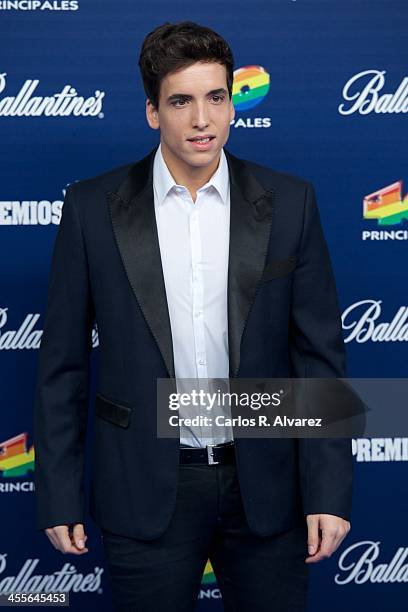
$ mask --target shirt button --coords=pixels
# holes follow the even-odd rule
[[[200,365],[205,365],[206,363],[207,362],[203,359],[200,359],[199,362]]]
[[[201,311],[197,311],[195,314],[196,319],[198,317],[203,313]]]

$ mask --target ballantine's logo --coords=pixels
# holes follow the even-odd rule
[[[58,116],[64,117],[72,115],[76,117],[81,116],[96,116],[103,117],[102,108],[102,101],[105,95],[105,91],[95,90],[95,95],[88,98],[78,95],[76,89],[69,85],[64,86],[61,92],[48,96],[32,96],[37,88],[40,80],[34,79],[35,80],[27,79],[16,96],[7,96],[0,99],[0,116],[49,116],[53,117]],[[0,73],[0,94],[5,90],[7,73]]]
[[[28,451],[27,448],[27,438],[28,434],[24,432],[3,442],[0,442],[0,473],[5,477],[12,477],[25,476],[29,471],[34,472],[34,446],[32,445]]]
[[[408,113],[408,77],[404,77],[396,91],[392,94],[387,93],[379,96],[379,92],[383,87],[385,83],[385,70],[381,71],[373,69],[360,72],[348,80],[343,89],[342,95],[344,100],[350,102],[350,104],[340,104],[338,108],[339,113],[343,115],[350,115],[356,112],[366,115],[374,111],[376,113]]]
[[[10,350],[39,349],[43,330],[33,330],[33,329],[40,317],[40,314],[28,314],[25,318],[23,322],[17,330],[10,330],[3,332],[2,329],[6,325],[8,316],[7,313],[8,307],[0,308],[0,350]],[[95,347],[99,345],[97,326],[95,322],[92,332],[92,346]]]
[[[370,340],[374,342],[395,342],[408,341],[408,306],[401,306],[390,323],[383,322],[376,324],[377,319],[380,317],[382,300],[377,300],[367,299],[355,303],[349,306],[342,314],[342,326],[345,331],[350,330],[344,339],[345,344],[354,340],[358,343],[364,343]]]
[[[0,577],[0,594],[8,594],[27,591],[37,593],[64,592],[96,592],[100,594],[104,591],[101,588],[101,577],[104,569],[97,566],[94,567],[94,571],[90,573],[77,572],[77,570],[73,564],[69,562],[65,563],[60,571],[54,571],[51,575],[41,574],[33,574],[34,570],[39,562],[39,558],[33,559],[29,558],[25,562],[23,566],[17,574],[4,577]],[[0,553],[0,575],[5,571],[7,563],[6,558],[8,553]]]
[[[374,583],[408,583],[408,547],[399,547],[389,563],[374,563],[379,556],[380,552],[380,541],[363,541],[357,542],[344,550],[339,559],[338,564],[339,568],[343,573],[336,574],[334,580],[337,585],[344,585],[353,582],[359,585],[369,582]],[[361,556],[356,558],[355,553]]]

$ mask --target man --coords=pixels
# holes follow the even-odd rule
[[[99,338],[99,366],[92,454],[91,514],[101,531],[116,610],[193,610],[206,560],[210,557],[222,594],[226,611],[304,610],[309,564],[331,556],[350,529],[352,462],[350,442],[342,439],[271,439],[235,438],[227,426],[221,433],[221,443],[199,428],[181,428],[179,439],[158,437],[156,429],[157,378],[200,379],[299,377],[344,377],[345,357],[335,285],[311,183],[235,157],[224,148],[235,111],[231,101],[234,59],[227,43],[214,31],[190,22],[162,25],[145,38],[139,62],[147,97],[146,114],[149,127],[160,131],[160,145],[140,161],[68,187],[53,257],[48,302],[40,352],[35,417],[36,481],[39,526],[61,553],[85,554],[83,465],[88,403],[91,327],[96,319]]]

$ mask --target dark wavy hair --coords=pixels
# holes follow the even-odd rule
[[[174,24],[167,22],[159,26],[147,35],[143,42],[138,64],[140,68],[145,92],[147,97],[155,108],[158,109],[161,80],[169,73],[187,67],[199,61],[210,62],[215,62],[225,66],[227,75],[227,88],[231,99],[232,95],[234,58],[228,43],[217,33],[211,29],[190,21],[185,21]]]

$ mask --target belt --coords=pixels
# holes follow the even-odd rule
[[[215,445],[213,444],[208,445],[204,448],[192,448],[180,447],[180,464],[201,463],[211,465],[221,465],[235,463],[235,445],[233,440],[229,442]]]

